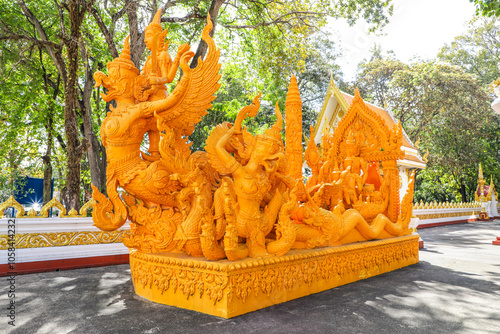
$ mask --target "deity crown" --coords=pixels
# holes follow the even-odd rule
[[[265,130],[264,134],[255,136],[257,141],[263,144],[267,142],[267,146],[273,147],[273,149],[276,153],[282,141],[281,132],[283,128],[283,118],[278,106],[278,101],[275,107],[275,112],[277,116],[277,122],[269,128]],[[277,147],[274,146],[277,145]]]
[[[116,58],[112,61],[107,63],[107,67],[109,71],[113,67],[125,68],[134,72],[134,73],[139,74],[139,71],[135,65],[131,60],[130,53],[130,49],[129,36],[127,36],[124,43],[124,47],[119,57]]]

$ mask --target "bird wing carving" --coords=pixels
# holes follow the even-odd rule
[[[190,136],[193,132],[195,126],[207,112],[206,110],[212,107],[211,102],[216,98],[215,93],[220,86],[219,80],[221,76],[219,72],[221,65],[219,62],[220,50],[215,48],[215,44],[209,33],[212,30],[213,24],[208,16],[207,23],[202,33],[202,38],[208,45],[209,50],[204,60],[199,58],[196,68],[188,70],[190,73],[185,74],[177,85],[172,94],[181,93],[185,89],[184,97],[174,106],[166,112],[157,114],[157,117],[162,117],[172,129],[179,129],[181,135]]]
[[[212,166],[216,171],[222,175],[230,174],[231,171],[224,165],[218,156],[216,152],[216,146],[219,141],[221,137],[229,131],[230,127],[230,123],[226,122],[222,122],[224,123],[218,125],[212,130],[210,134],[206,140],[205,150],[207,153],[209,161]]]

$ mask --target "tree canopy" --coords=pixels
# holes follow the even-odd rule
[[[387,24],[392,13],[393,0],[343,0],[334,2],[327,0],[286,1],[258,0],[193,0],[177,1],[95,0],[37,1],[36,6],[33,2],[0,0],[0,68],[3,74],[0,87],[0,153],[2,173],[0,177],[0,196],[4,199],[14,191],[14,180],[19,175],[42,177],[47,181],[54,178],[68,209],[78,206],[90,196],[90,182],[105,192],[106,153],[100,141],[99,128],[110,106],[100,98],[101,88],[94,89],[93,73],[98,70],[106,71],[106,63],[119,55],[125,37],[129,34],[133,61],[139,68],[145,59],[144,30],[158,9],[162,10],[162,22],[169,30],[169,50],[173,55],[182,43],[191,43],[196,53],[191,66],[206,53],[206,45],[200,41],[200,34],[209,14],[214,24],[213,36],[221,50],[222,77],[217,99],[190,139],[193,151],[202,149],[207,135],[217,123],[233,120],[240,109],[262,91],[261,110],[256,117],[246,121],[250,130],[258,132],[274,121],[274,104],[279,100],[282,111],[291,74],[297,75],[303,103],[303,119],[305,135],[314,121],[332,74],[341,87],[350,91],[359,86],[362,96],[369,101],[390,109],[401,121],[411,139],[420,142],[421,152],[429,151],[428,169],[420,173],[416,193],[416,199],[470,199],[477,178],[477,164],[483,161],[483,170],[499,180],[499,122],[488,106],[492,96],[487,87],[499,77],[500,32],[497,19],[498,5],[492,1],[474,1],[485,17],[477,17],[470,22],[468,31],[443,47],[435,60],[402,63],[393,53],[384,54],[380,48],[375,48],[371,57],[360,64],[356,82],[345,82],[338,58],[341,51],[323,29],[328,20],[342,18],[351,23],[361,20],[367,21],[372,31]]]
[[[499,47],[498,28],[495,20],[473,19],[469,24],[470,29],[465,35],[457,37],[451,45],[444,46],[436,60],[426,61],[418,60],[408,64],[397,60],[392,52],[383,56],[379,50],[374,50],[375,57],[360,64],[356,83],[363,95],[370,101],[390,109],[401,122],[413,143],[419,142],[422,155],[429,151],[427,168],[419,174],[415,194],[416,200],[470,200],[477,185],[477,171],[479,162],[483,162],[483,166],[495,179],[500,180],[500,169],[498,165],[498,151],[499,118],[490,107],[491,95],[487,84],[497,76],[498,68],[496,64],[490,57],[497,57],[494,50]]]
[[[392,0],[345,0],[333,2],[325,0],[290,1],[252,0],[198,0],[176,1],[96,0],[39,1],[35,3],[22,0],[12,1],[0,0],[0,66],[5,74],[0,90],[0,100],[4,145],[0,151],[4,173],[2,177],[12,181],[19,172],[49,179],[54,177],[68,209],[78,207],[89,195],[91,182],[101,190],[105,189],[106,153],[99,139],[99,127],[110,107],[99,97],[99,89],[93,89],[94,81],[91,75],[97,70],[105,70],[106,63],[117,56],[125,37],[129,34],[133,61],[139,67],[144,60],[144,29],[158,9],[162,9],[162,22],[169,27],[170,50],[174,51],[180,45],[187,42],[195,46],[196,54],[190,66],[195,66],[198,58],[205,54],[206,48],[199,36],[209,14],[215,28],[212,33],[222,51],[223,67],[222,89],[209,115],[198,127],[200,131],[192,138],[194,150],[202,147],[206,134],[218,121],[232,119],[236,111],[249,102],[260,90],[264,93],[262,113],[251,124],[256,130],[271,118],[271,106],[279,99],[283,102],[290,74],[298,74],[301,86],[325,91],[327,83],[314,74],[320,72],[322,77],[334,67],[332,61],[339,52],[326,42],[320,45],[321,28],[329,18],[345,18],[352,23],[361,18],[369,23],[373,30],[387,23],[392,11]],[[317,92],[304,92],[309,99],[318,96]],[[305,108],[312,115],[312,108],[305,103]],[[5,197],[9,191],[7,186],[4,190]],[[313,116],[304,119],[311,122]]]
[[[490,17],[494,16],[499,17],[500,15],[500,3],[497,2],[499,1],[493,0],[470,0],[470,2],[475,4],[476,8],[476,13],[479,15]]]

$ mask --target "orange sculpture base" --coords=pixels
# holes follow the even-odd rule
[[[418,234],[381,240],[363,242],[333,247],[308,250],[292,250],[287,255],[261,259],[247,258],[243,260],[232,262],[225,260],[214,262],[180,253],[147,254],[136,250],[130,251],[130,264],[134,287],[137,294],[151,301],[192,310],[224,318],[230,318],[243,314],[346,284],[418,263],[419,241]]]

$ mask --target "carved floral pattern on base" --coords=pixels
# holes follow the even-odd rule
[[[135,251],[130,252],[130,261],[132,276],[134,283],[150,289],[154,287],[162,293],[170,289],[181,292],[187,298],[200,298],[205,294],[216,304],[226,296],[229,304],[234,297],[245,302],[250,295],[269,295],[277,290],[286,290],[291,291],[301,285],[311,285],[316,283],[320,280],[328,280],[339,279],[348,275],[354,274],[367,277],[374,275],[368,271],[377,271],[379,267],[401,263],[410,260],[418,259],[418,236],[400,237],[401,241],[390,243],[384,240],[370,242],[370,245],[364,244],[333,247],[267,259],[242,261],[233,264],[212,262],[150,254],[146,254]]]

